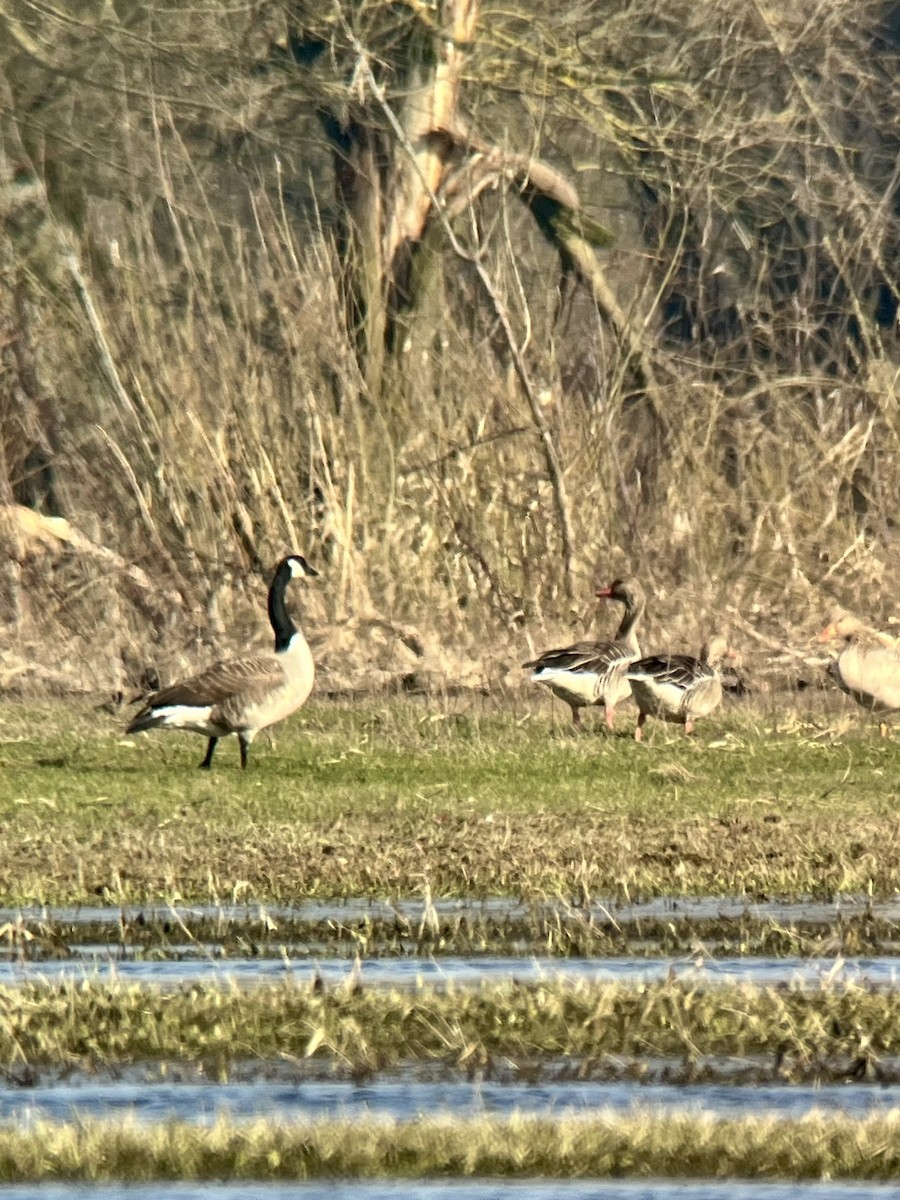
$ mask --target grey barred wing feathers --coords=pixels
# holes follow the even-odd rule
[[[627,673],[629,680],[650,679],[662,685],[672,686],[682,690],[689,688],[703,674],[704,666],[698,659],[683,655],[674,655],[669,657],[651,656],[637,661],[629,665]]]
[[[615,663],[631,661],[630,652],[616,643],[579,642],[569,646],[544,652],[539,658],[523,665],[534,670],[533,680],[540,672],[553,670],[574,671],[602,672]]]
[[[631,692],[625,676],[626,665],[640,655],[636,630],[644,610],[645,600],[643,589],[637,579],[615,580],[610,587],[597,589],[596,594],[599,598],[616,600],[624,605],[624,614],[614,638],[607,641],[582,641],[550,650],[523,664],[524,668],[532,670],[531,680],[545,685],[571,707],[573,723],[578,725],[580,721],[580,708],[592,705],[604,705],[606,726],[613,729],[615,706]]]
[[[642,740],[644,724],[648,716],[683,725],[686,733],[692,733],[694,720],[712,712],[721,702],[723,693],[718,664],[724,656],[733,656],[724,638],[719,637],[711,640],[698,657],[680,654],[650,656],[636,661],[628,666],[625,673],[639,710],[634,740]]]

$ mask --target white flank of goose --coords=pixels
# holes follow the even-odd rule
[[[319,575],[301,555],[293,554],[279,561],[268,593],[268,612],[275,638],[274,651],[221,661],[188,679],[165,688],[151,696],[126,729],[128,734],[155,729],[174,729],[194,732],[209,737],[207,752],[200,766],[209,770],[218,739],[233,733],[238,737],[242,769],[247,767],[250,746],[259,731],[281,720],[300,708],[311,692],[315,671],[311,651],[303,634],[288,615],[284,596],[290,580]]]
[[[723,692],[717,665],[726,657],[736,657],[724,637],[716,636],[702,648],[699,658],[686,655],[670,655],[650,656],[636,661],[627,667],[626,676],[639,709],[639,714],[634,736],[636,741],[642,741],[644,724],[648,715],[683,725],[686,735],[692,732],[695,719],[709,714],[720,704]]]
[[[614,639],[607,641],[586,641],[547,651],[534,660],[524,663],[522,667],[532,669],[531,681],[547,685],[552,692],[570,706],[574,725],[580,724],[580,708],[591,705],[604,705],[607,729],[614,728],[615,705],[630,695],[630,686],[625,676],[626,667],[641,655],[635,631],[645,609],[644,590],[636,579],[616,579],[609,587],[598,588],[595,593],[598,598],[618,601],[624,605],[625,611]]]
[[[858,618],[843,610],[836,610],[817,639],[821,642],[843,642],[843,647],[826,669],[837,686],[863,707],[873,712],[881,714],[900,711],[900,643],[897,639],[868,627]],[[882,720],[879,725],[882,736],[887,734],[887,724]]]

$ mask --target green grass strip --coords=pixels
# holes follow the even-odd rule
[[[825,722],[802,721],[795,712],[726,711],[693,741],[660,726],[645,746],[637,746],[626,736],[553,730],[544,694],[534,698],[534,717],[444,711],[430,700],[339,707],[316,702],[278,730],[276,748],[260,743],[249,772],[238,770],[233,746],[224,746],[213,773],[196,770],[203,742],[190,734],[124,737],[121,722],[72,705],[4,706],[0,720],[0,817],[5,835],[0,867],[0,904],[30,903],[260,900],[266,902],[353,896],[477,896],[566,897],[666,895],[893,895],[900,873],[896,748],[862,721],[837,738]]]
[[[900,1173],[900,1109],[858,1121],[817,1113],[797,1119],[769,1116],[720,1121],[708,1114],[652,1115],[603,1113],[595,1117],[424,1119],[408,1123],[362,1120],[293,1124],[260,1121],[238,1125],[224,1118],[208,1129],[179,1122],[148,1126],[126,1121],[84,1120],[69,1124],[38,1123],[27,1130],[0,1129],[0,1182],[42,1182],[52,1180],[124,1181],[241,1179],[261,1180],[357,1177],[485,1176],[640,1177],[888,1180]]]

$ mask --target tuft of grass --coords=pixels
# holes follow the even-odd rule
[[[292,1124],[258,1121],[237,1125],[222,1117],[209,1129],[175,1121],[147,1127],[132,1122],[83,1120],[71,1124],[37,1123],[28,1129],[0,1129],[0,1181],[37,1182],[52,1179],[135,1182],[152,1180],[281,1179],[452,1176],[512,1177],[607,1176],[888,1180],[900,1172],[900,1111],[855,1121],[819,1112],[797,1119],[766,1116],[721,1121],[709,1113],[666,1116],[645,1113],[549,1118],[516,1115],[506,1119],[487,1116],[464,1120],[428,1117],[409,1123],[359,1119]]]
[[[889,897],[900,874],[895,747],[865,732],[835,744],[826,728],[782,731],[754,714],[724,718],[713,734],[694,741],[662,732],[647,746],[637,747],[625,736],[559,734],[545,719],[523,720],[472,705],[437,713],[428,702],[398,701],[376,705],[314,704],[276,733],[276,748],[260,742],[249,772],[240,772],[225,746],[212,774],[197,770],[202,741],[188,734],[125,738],[114,719],[71,706],[5,706],[0,717],[0,811],[6,839],[0,870],[0,903],[196,901],[284,901],[352,896],[517,896],[525,899],[697,894],[830,896],[839,891]]]

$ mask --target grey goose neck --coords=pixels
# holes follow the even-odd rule
[[[629,594],[625,600],[625,611],[615,636],[616,642],[626,641],[632,634],[643,613],[645,602],[643,597],[635,596]]]

